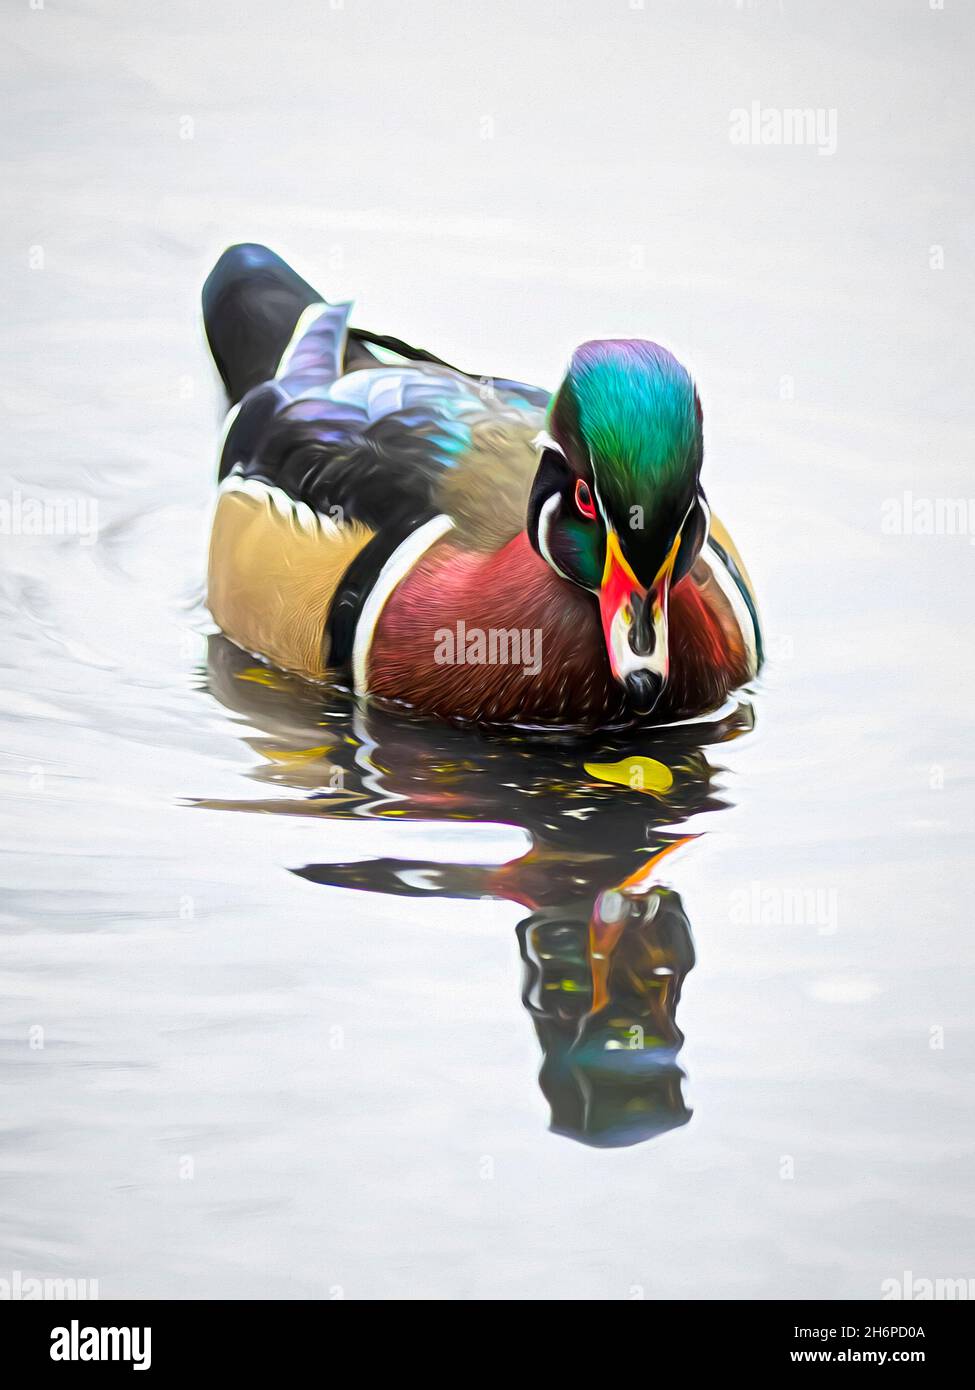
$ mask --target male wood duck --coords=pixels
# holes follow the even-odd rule
[[[753,589],[733,542],[708,507],[701,485],[702,411],[695,385],[685,368],[664,348],[644,340],[590,341],[576,350],[556,395],[512,380],[472,376],[396,339],[349,326],[350,304],[330,304],[268,248],[246,243],[225,251],[204,284],[203,305],[206,335],[232,404],[222,441],[209,562],[209,607],[221,630],[244,649],[312,680],[343,672],[358,695],[442,718],[494,726],[601,728],[649,718],[667,723],[713,710],[760,669],[762,641]]]

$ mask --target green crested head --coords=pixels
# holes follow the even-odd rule
[[[579,346],[552,404],[529,509],[529,535],[540,553],[561,576],[599,594],[611,668],[642,706],[653,705],[667,677],[667,599],[670,586],[684,577],[695,561],[707,532],[707,509],[699,483],[703,452],[701,407],[691,374],[664,348],[644,340],[596,340]]]
[[[588,342],[577,349],[552,407],[551,428],[570,458],[591,466],[599,502],[620,538],[621,547],[641,581],[649,585],[680,524],[696,492],[702,459],[702,430],[700,406],[694,384],[687,370],[665,349],[654,343],[638,340]]]

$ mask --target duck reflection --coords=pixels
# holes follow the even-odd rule
[[[388,858],[297,865],[293,871],[311,882],[400,896],[507,899],[526,910],[517,930],[524,970],[522,996],[543,1053],[539,1082],[551,1111],[552,1130],[589,1144],[607,1147],[637,1143],[689,1121],[678,1057],[684,1039],[675,1017],[684,978],[695,962],[691,931],[679,894],[660,881],[668,855],[695,837],[681,830],[689,818],[725,805],[712,788],[715,773],[702,748],[734,738],[752,727],[753,711],[746,703],[710,723],[581,741],[553,735],[492,736],[360,708],[341,690],[311,685],[256,664],[221,636],[210,637],[205,685],[217,699],[251,726],[244,738],[263,761],[250,775],[268,788],[265,797],[196,803],[231,810],[336,818],[359,817],[507,824],[527,831],[529,849],[503,865]]]
[[[683,978],[695,961],[689,926],[679,895],[658,885],[636,892],[614,887],[599,894],[588,923],[557,909],[534,914],[517,928],[525,970],[523,1002],[531,1015],[544,1058],[538,1080],[551,1109],[551,1127],[555,1131],[592,1144],[614,1146],[634,1143],[687,1122],[691,1113],[683,1101],[683,1073],[676,1060],[684,1039],[675,1018]]]

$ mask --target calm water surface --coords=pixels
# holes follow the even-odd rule
[[[497,5],[445,32],[435,6],[287,7],[255,60],[256,5],[172,8],[151,18],[104,2],[9,17],[4,62],[16,91],[3,174],[24,196],[2,230],[12,292],[0,328],[7,424],[1,496],[11,517],[44,499],[76,507],[73,533],[0,535],[2,831],[0,1270],[99,1279],[102,1296],[878,1297],[885,1278],[973,1276],[972,762],[971,539],[884,533],[884,501],[970,492],[972,249],[962,194],[968,26],[929,33],[907,6],[737,12],[727,5],[660,14],[573,4],[554,31],[547,16]],[[760,683],[718,720],[591,743],[482,736],[355,707],[347,695],[277,675],[211,632],[201,595],[220,397],[200,339],[197,286],[223,244],[244,237],[272,242],[336,297],[359,297],[358,318],[476,367],[552,383],[577,340],[624,331],[659,337],[695,364],[705,405],[707,488],[746,556],[764,605],[771,658]],[[753,99],[789,100],[838,107],[837,154],[730,147],[727,111]],[[672,785],[642,792],[606,779],[604,765],[636,756],[663,763]],[[485,55],[477,71],[436,58],[444,44]],[[335,63],[297,64],[311,34]],[[408,116],[382,126],[368,89]],[[414,87],[440,92],[437,109],[413,101]]]

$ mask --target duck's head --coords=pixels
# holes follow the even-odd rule
[[[598,598],[608,655],[613,674],[626,688],[636,710],[650,712],[669,678],[668,603],[670,588],[689,572],[706,538],[709,510],[699,483],[702,460],[702,412],[694,383],[685,368],[664,348],[644,340],[598,340],[580,345],[552,402],[547,430],[535,441],[541,454],[529,505],[528,532],[535,549],[560,576],[593,592]]]

